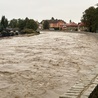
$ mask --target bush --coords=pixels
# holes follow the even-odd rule
[[[17,30],[15,31],[14,32],[15,35],[19,35],[20,32]]]
[[[10,36],[14,36],[15,35],[14,32],[10,32]]]
[[[36,30],[36,33],[40,34],[40,31],[38,30]]]
[[[2,31],[1,34],[2,37],[10,36],[10,33],[6,31]]]
[[[54,28],[55,30],[59,30],[59,28]]]
[[[37,32],[32,29],[25,29],[21,31],[21,34],[30,34],[35,33]]]

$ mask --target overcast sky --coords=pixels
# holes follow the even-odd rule
[[[59,19],[63,19],[64,21],[69,22],[69,20],[71,20],[75,22],[79,22],[82,16],[82,14],[84,11],[86,9],[91,6],[95,5],[98,1],[98,0],[0,0],[0,17],[2,17],[2,15],[5,15],[9,20],[14,18],[19,19],[17,18],[22,18],[24,19],[26,17],[36,20],[40,21],[44,19],[50,19],[52,17]]]

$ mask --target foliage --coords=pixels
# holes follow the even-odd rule
[[[46,19],[43,24],[43,28],[45,29],[49,29],[49,23]]]
[[[1,34],[2,37],[9,36],[10,36],[10,33],[6,31],[2,31]]]
[[[21,34],[26,34],[37,33],[32,29],[25,29],[21,31]]]
[[[83,14],[82,20],[81,20],[84,24],[85,22],[85,24],[90,32],[95,32],[98,28],[98,6],[97,8],[93,7],[89,7],[91,8],[86,9],[84,13]]]
[[[4,17],[6,16],[2,16],[1,20],[0,27],[1,30],[6,29],[7,25],[8,27],[8,22],[7,18]]]
[[[25,19],[12,19],[9,24],[10,27],[13,28],[19,28],[20,30],[27,29],[25,28],[30,29],[37,30],[38,26],[38,24],[36,23],[37,22],[32,19],[30,19],[26,17]]]
[[[18,28],[21,30],[23,30],[25,26],[24,21],[23,19],[18,19]]]
[[[36,30],[37,30],[38,26],[36,22],[32,19],[30,19],[26,21],[25,19],[26,22],[26,24],[25,28]]]
[[[0,32],[3,31],[3,26],[0,22]]]
[[[4,17],[6,16],[2,16],[0,23],[0,36],[4,36],[3,37],[7,36],[11,36],[18,35],[19,32],[16,32],[16,30],[21,30],[19,31],[23,34],[37,33],[39,33],[35,30],[37,30],[38,26],[37,22],[32,19],[27,18],[27,17],[24,19],[19,19],[21,18],[17,19],[13,19],[9,21],[9,25],[8,22],[7,18]]]
[[[9,25],[11,28],[15,28],[18,27],[18,20],[16,19],[12,19],[9,24]]]

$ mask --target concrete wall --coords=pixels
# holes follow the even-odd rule
[[[98,98],[98,84],[90,95],[89,98]]]

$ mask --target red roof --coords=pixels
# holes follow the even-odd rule
[[[82,23],[79,23],[80,28],[81,27],[86,25],[85,24],[81,22]]]
[[[66,26],[69,27],[78,27],[78,24],[73,22],[69,23],[66,23]]]

